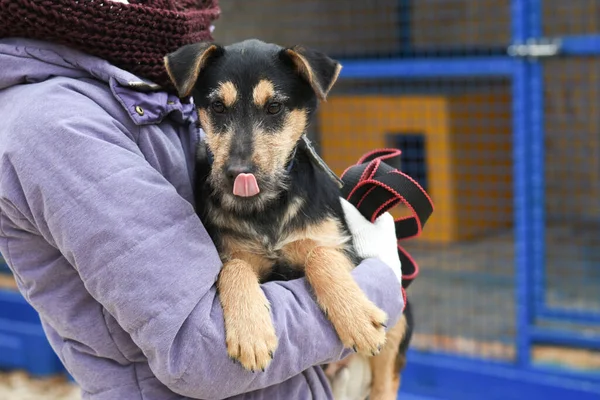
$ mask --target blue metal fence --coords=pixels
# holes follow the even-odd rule
[[[478,58],[476,62],[458,57],[448,60],[424,61],[418,69],[419,60],[390,62],[389,76],[393,73],[432,76],[465,75],[509,75],[512,81],[513,133],[514,241],[515,251],[516,360],[498,363],[487,360],[468,360],[462,357],[442,355],[431,352],[416,351],[411,354],[404,390],[442,398],[461,399],[600,398],[600,370],[589,371],[534,365],[532,352],[535,345],[553,345],[590,350],[600,349],[600,330],[596,329],[600,321],[597,302],[600,298],[599,259],[592,259],[589,274],[567,283],[579,291],[590,286],[593,298],[588,298],[588,302],[595,303],[595,311],[576,305],[570,308],[548,304],[548,292],[552,283],[548,276],[549,268],[560,277],[558,284],[564,284],[570,275],[581,272],[576,260],[560,252],[566,247],[549,242],[548,219],[561,217],[546,212],[546,174],[545,95],[544,64],[549,57],[592,56],[600,55],[600,41],[597,35],[558,37],[549,42],[542,31],[542,2],[538,0],[513,0],[511,6],[512,30],[512,45],[525,44],[521,54]],[[548,327],[546,321],[581,325],[579,329]],[[563,240],[576,242],[580,232],[575,228]],[[587,245],[589,251],[598,248],[600,236],[595,236]],[[568,208],[570,197],[578,194],[574,191],[563,193],[562,201]],[[542,52],[539,57],[527,57],[528,52]],[[548,263],[550,257],[559,260],[559,265]],[[564,179],[578,179],[566,173]],[[562,222],[571,222],[567,213]],[[554,292],[560,292],[564,287],[554,287]],[[368,70],[368,61],[364,61],[364,69]],[[591,131],[592,137],[600,133]]]
[[[577,360],[554,367],[535,360],[534,353],[541,345],[562,351],[557,357],[570,357],[568,349],[582,349],[597,360],[600,340],[600,258],[597,254],[600,243],[598,221],[583,217],[576,221],[570,212],[547,211],[547,144],[546,87],[553,84],[553,77],[545,77],[544,67],[548,60],[559,62],[566,57],[600,56],[600,34],[546,37],[542,29],[544,5],[540,0],[514,0],[510,3],[511,39],[501,56],[490,46],[489,56],[480,50],[464,48],[454,54],[450,51],[420,51],[411,48],[410,40],[403,39],[401,55],[386,58],[341,60],[345,67],[340,78],[349,80],[420,79],[483,78],[509,77],[512,88],[512,143],[514,214],[514,307],[515,311],[514,356],[501,361],[479,356],[471,357],[456,351],[412,349],[401,392],[447,399],[502,399],[557,398],[600,399],[600,369],[597,363],[592,368]],[[549,224],[557,221],[569,230],[557,244]],[[570,197],[586,195],[578,192],[576,185],[571,185],[572,191],[563,191],[558,201],[570,208]],[[434,293],[417,293],[433,287],[415,285],[413,296],[419,300],[434,298]],[[582,234],[577,226],[593,224],[586,243],[579,244]],[[565,180],[577,180],[577,174],[569,175],[569,165],[562,165]],[[580,260],[572,256],[582,251],[587,266],[582,268]],[[587,131],[587,140],[593,142],[600,131]],[[435,312],[425,304],[424,317]],[[572,70],[559,68],[559,74],[573,74]],[[401,31],[410,37],[410,29],[404,25]],[[437,263],[449,262],[449,258],[439,257]],[[574,252],[566,252],[567,245],[576,247]],[[549,304],[550,298],[564,298]],[[401,7],[408,7],[410,2],[403,1]],[[489,273],[483,280],[490,283]],[[456,307],[467,307],[460,302]],[[569,297],[569,291],[578,293]]]

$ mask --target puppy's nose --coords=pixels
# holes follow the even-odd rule
[[[228,178],[233,180],[234,179],[240,174],[245,173],[252,173],[252,169],[250,166],[244,165],[231,165],[227,167],[226,168],[225,173]]]

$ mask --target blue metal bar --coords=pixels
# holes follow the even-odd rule
[[[600,371],[597,369],[586,370],[584,366],[580,369],[575,368],[568,365],[551,365],[540,362],[534,364],[529,370],[550,375],[572,379],[576,379],[584,381],[592,381],[600,384]]]
[[[340,74],[340,78],[353,79],[359,78],[364,79],[398,78],[444,77],[507,76],[511,76],[514,70],[516,61],[509,57],[484,57],[456,59],[452,58],[429,59],[425,58],[417,59],[385,59],[339,60],[343,67]]]
[[[544,303],[538,303],[536,306],[536,316],[546,319],[559,321],[588,324],[593,325],[600,325],[600,313],[597,312],[581,311],[561,308],[549,307]]]
[[[524,43],[528,37],[528,26],[529,22],[528,17],[528,0],[511,0],[511,31],[512,41],[516,43]]]
[[[530,358],[530,345],[529,330],[533,322],[532,275],[531,271],[533,242],[531,232],[531,196],[529,184],[530,166],[528,158],[528,149],[530,133],[528,119],[528,66],[524,64],[518,66],[513,82],[513,115],[514,122],[513,137],[514,186],[515,256],[515,271],[516,287],[515,294],[517,353],[517,361],[520,366],[529,366]]]
[[[434,353],[427,353],[410,350],[407,357],[408,361],[406,368],[402,375],[402,383],[399,398],[403,399],[403,393],[442,398],[446,400],[504,400],[508,399],[517,400],[543,399],[552,400],[574,399],[581,400],[598,400],[600,391],[600,383],[594,378],[586,379],[576,374],[561,370],[522,368],[518,366],[501,364],[456,356],[445,356]]]
[[[514,240],[515,252],[515,280],[516,336],[517,364],[521,367],[526,367],[530,365],[530,340],[529,331],[532,321],[532,303],[530,297],[532,282],[530,274],[532,241],[530,230],[531,213],[530,204],[530,190],[529,181],[530,175],[529,150],[529,81],[529,64],[523,60],[517,60],[515,70],[512,89],[513,93],[513,167],[514,214],[515,234]],[[512,0],[511,4],[512,26],[512,36],[513,42],[520,43],[525,42],[528,36],[527,2],[523,0]]]
[[[547,328],[535,327],[531,327],[530,331],[530,335],[533,342],[565,346],[569,347],[600,350],[600,335],[587,335],[575,332],[571,332]]]
[[[530,182],[532,214],[531,229],[532,252],[531,256],[533,304],[542,304],[546,302],[545,295],[547,284],[545,270],[546,266],[545,213],[545,159],[544,155],[545,147],[544,116],[543,67],[539,60],[528,61],[529,67],[529,103],[528,107],[530,114],[530,155],[531,171]],[[540,0],[528,0],[528,36],[536,38],[542,36],[541,18],[542,6]]]
[[[399,392],[399,398],[403,400],[446,400],[441,398],[437,397],[424,396],[403,392],[401,389]]]
[[[501,359],[494,359],[471,355],[465,356],[460,354],[437,350],[434,352],[427,352],[410,348],[409,353],[413,352],[417,353],[417,357],[424,355],[431,357],[438,357],[442,360],[452,361],[458,363],[458,366],[462,362],[475,368],[477,364],[483,363],[492,367],[507,368],[520,371],[529,371],[535,373],[544,373],[566,378],[579,379],[600,382],[600,370],[579,370],[551,365],[541,363],[533,364],[524,367],[516,365],[512,362]],[[413,357],[411,354],[409,357]]]
[[[576,55],[580,56],[587,55],[600,55],[600,37],[597,35],[583,35],[579,36],[567,36],[561,38],[561,46],[560,53],[563,55]]]
[[[529,37],[539,37],[543,36],[542,27],[542,0],[524,0],[527,4],[527,22],[528,24],[527,29],[527,33]]]

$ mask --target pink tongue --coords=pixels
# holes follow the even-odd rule
[[[259,193],[259,188],[255,176],[252,174],[240,173],[236,178],[234,182],[233,193],[235,196],[249,197],[253,196]]]

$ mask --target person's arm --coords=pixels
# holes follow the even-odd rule
[[[280,383],[312,366],[338,360],[347,354],[332,327],[318,307],[305,280],[269,283],[261,286],[271,304],[274,323],[279,342],[274,359],[266,372],[249,373],[230,360],[226,351],[222,312],[215,286],[221,264],[215,248],[189,202],[182,198],[171,184],[147,163],[132,139],[123,131],[124,127],[88,98],[80,97],[73,100],[74,107],[66,105],[48,115],[41,103],[29,110],[12,144],[9,161],[14,180],[19,182],[23,203],[18,207],[27,207],[40,231],[75,267],[90,294],[112,314],[143,352],[157,378],[175,392],[188,397],[211,399],[225,398]],[[368,297],[395,321],[399,318],[403,303],[399,286],[391,268],[372,258],[357,267],[353,275]]]

